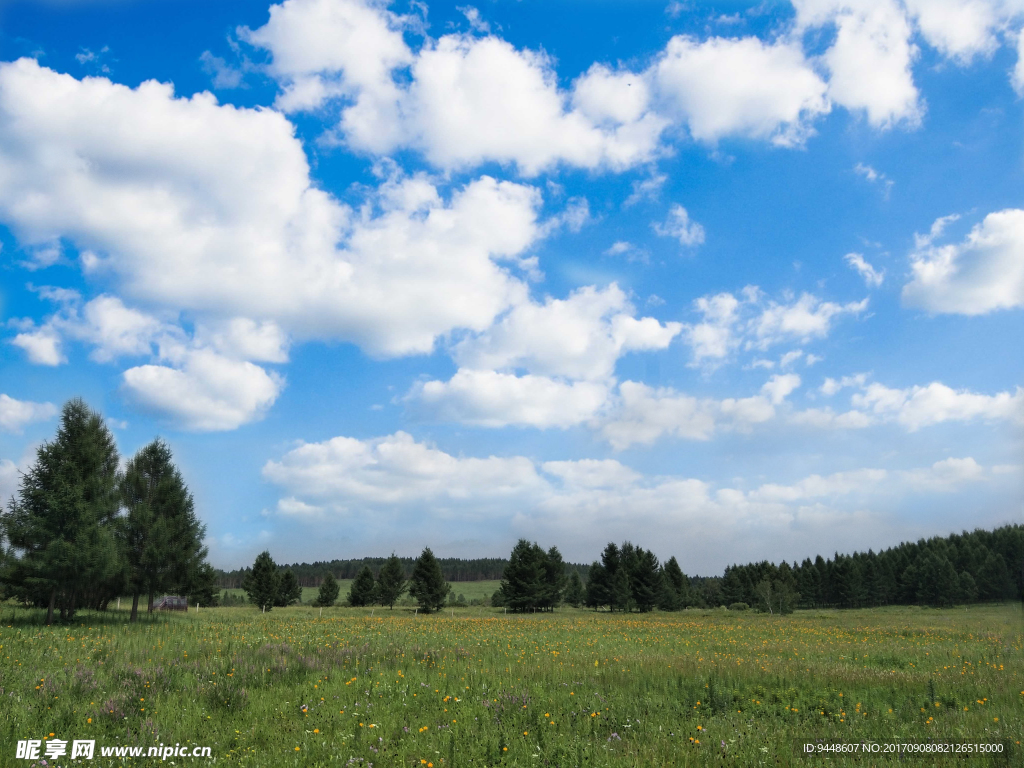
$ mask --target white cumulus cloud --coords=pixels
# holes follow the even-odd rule
[[[651,317],[636,318],[635,308],[617,284],[613,283],[603,289],[588,286],[575,290],[565,299],[547,298],[544,303],[527,302],[517,305],[485,332],[466,338],[455,346],[452,353],[460,366],[477,369],[525,369],[532,373],[590,380],[605,379],[613,374],[616,361],[626,352],[665,349],[681,331],[681,323],[663,323]]]
[[[24,59],[0,65],[0,214],[26,246],[67,238],[83,250],[83,268],[113,280],[122,296],[145,305],[214,318],[248,318],[257,324],[271,321],[292,339],[328,338],[354,342],[376,356],[430,352],[437,337],[458,328],[484,330],[495,316],[525,296],[525,285],[508,270],[543,233],[536,219],[541,195],[533,187],[482,177],[444,196],[424,177],[391,179],[371,194],[364,209],[354,212],[311,184],[307,159],[290,123],[279,112],[220,106],[210,93],[175,99],[171,86],[147,81],[134,90],[99,77],[76,80]],[[27,334],[17,341],[41,362],[58,363],[62,354],[52,339]]]
[[[1004,391],[993,395],[989,395],[963,390],[956,390],[940,382],[933,382],[925,386],[917,385],[902,389],[890,388],[878,383],[867,384],[862,391],[853,395],[850,402],[858,409],[883,417],[893,419],[911,431],[949,421],[970,421],[975,419],[1024,423],[1024,389],[1018,387],[1015,392]]]
[[[912,26],[903,9],[895,0],[794,0],[798,29],[835,25],[835,40],[820,58],[829,75],[828,98],[852,111],[863,111],[872,126],[884,129],[900,124],[916,128],[924,114],[924,103],[913,80],[912,65],[919,52],[911,40]]]
[[[487,427],[528,426],[539,428],[566,428],[591,420],[605,404],[609,396],[610,386],[601,382],[579,381],[571,382],[548,377],[528,374],[520,376],[488,370],[461,369],[448,381],[432,380],[416,384],[405,398],[413,412],[426,418]]]
[[[0,394],[0,431],[20,433],[26,425],[36,421],[44,421],[52,418],[57,414],[57,409],[52,403],[17,400],[5,394]]]
[[[934,245],[950,216],[935,221],[930,235],[917,237],[917,246],[911,256],[912,279],[903,287],[902,298],[905,304],[932,312],[977,315],[997,310],[1024,307],[1024,209],[1007,209],[989,214],[975,226],[961,243]]]
[[[271,482],[319,506],[325,505],[342,512],[366,506],[413,504],[446,502],[471,506],[480,502],[503,498],[523,498],[542,490],[546,484],[532,461],[524,457],[460,458],[415,440],[409,433],[397,432],[392,435],[365,441],[346,437],[336,437],[320,443],[306,443],[294,448],[277,461],[267,461],[262,475]]]
[[[735,39],[713,38],[703,41],[683,35],[672,38],[654,68],[653,76],[666,112],[684,122],[692,136],[699,141],[714,142],[728,136],[766,139],[781,145],[801,144],[811,131],[811,121],[830,110],[824,82],[805,59],[800,48],[785,41],[766,43],[753,37]]]
[[[282,84],[277,106],[288,111],[318,108],[331,99],[342,100],[338,130],[343,140],[354,149],[385,155],[399,148],[417,148],[437,167],[464,168],[488,161],[514,163],[529,176],[560,162],[590,168],[602,166],[625,168],[654,157],[666,120],[649,109],[647,87],[642,77],[596,64],[578,79],[571,93],[559,88],[552,63],[544,53],[516,48],[498,37],[451,34],[428,40],[415,52],[403,40],[402,29],[409,21],[387,10],[385,4],[358,0],[289,0],[272,8],[270,22],[257,30],[241,29],[241,39],[272,52],[270,72]],[[468,16],[476,32],[484,31],[478,13]]]
[[[252,421],[260,419],[275,401],[284,384],[281,377],[252,363],[224,357],[208,349],[196,349],[185,352],[178,366],[150,364],[130,368],[123,373],[123,389],[127,397],[138,406],[183,429],[200,432],[230,430]]]

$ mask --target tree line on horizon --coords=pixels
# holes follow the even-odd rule
[[[662,564],[653,552],[628,542],[607,544],[600,557],[585,569],[565,563],[557,547],[543,549],[535,542],[520,538],[502,569],[500,586],[490,598],[490,605],[515,612],[550,611],[561,605],[625,612],[676,611],[688,608],[724,607],[787,614],[798,608],[838,607],[842,608],[906,605],[944,606],[1020,598],[1024,592],[1024,525],[1009,525],[990,531],[980,530],[904,543],[885,551],[807,558],[800,564],[761,562],[726,567],[723,577],[686,576],[674,555]],[[359,564],[345,602],[348,606],[392,605],[407,590],[427,612],[441,608],[450,590],[441,563],[427,548],[408,570],[402,557],[374,558],[381,566],[373,570],[368,559],[345,561]],[[340,588],[331,569],[323,570],[319,584],[321,591],[314,605],[335,605]],[[268,552],[261,554],[253,568],[244,570],[243,586],[248,590],[263,558],[271,562]],[[434,587],[433,592],[415,586],[428,570]],[[277,570],[293,584],[297,584],[290,565]]]
[[[193,498],[174,463],[168,445],[158,438],[138,451],[121,471],[117,445],[102,416],[77,397],[64,405],[56,437],[38,447],[35,463],[23,474],[17,492],[0,512],[0,599],[14,598],[25,605],[47,608],[46,624],[52,623],[56,611],[62,621],[72,621],[78,608],[105,609],[112,600],[129,594],[132,598],[131,621],[137,621],[140,597],[148,596],[148,609],[152,611],[155,596],[163,592],[183,593],[210,605],[213,601],[214,568],[206,561],[207,550],[202,544],[206,529],[195,514]]]
[[[328,571],[337,580],[355,579],[364,568],[368,567],[376,574],[391,558],[380,557],[352,558],[308,563],[285,564],[281,567],[292,571],[301,586],[317,588]],[[501,580],[509,562],[507,558],[437,558],[445,579],[450,582]],[[230,570],[215,569],[215,582],[218,589],[239,589],[252,566]],[[410,578],[417,558],[400,555],[397,559],[402,568],[405,578]],[[581,578],[586,579],[589,566],[581,564],[568,563],[566,567],[579,571]]]
[[[836,554],[833,558],[806,558],[799,564],[761,562],[727,567],[720,585],[720,605],[745,603],[768,611],[787,613],[796,608],[834,607],[847,608],[893,605],[927,605],[936,607],[1021,598],[1024,593],[1024,525],[1012,524],[989,531],[983,529],[899,544],[880,552],[855,552],[851,555]]]

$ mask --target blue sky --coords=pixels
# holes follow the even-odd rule
[[[267,547],[279,562],[420,551],[463,557],[504,555],[522,535],[587,562],[610,540],[630,539],[698,574],[714,574],[733,561],[797,559],[1021,520],[1024,473],[1024,198],[1024,2],[1004,0],[800,0],[792,4],[499,0],[474,5],[337,0],[237,1],[13,0],[0,7],[0,490],[8,499],[66,399],[80,395],[107,417],[125,457],[158,435],[167,439],[194,493],[215,565],[236,568]]]

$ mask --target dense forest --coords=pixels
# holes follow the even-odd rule
[[[744,603],[767,610],[787,612],[796,607],[864,607],[888,605],[924,605],[939,606],[1020,598],[1024,592],[1024,525],[1009,525],[990,531],[980,530],[904,543],[877,553],[870,550],[849,555],[835,554],[830,560],[819,556],[794,565],[764,562],[727,567],[721,583],[718,603],[725,605]]]

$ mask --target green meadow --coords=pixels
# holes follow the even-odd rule
[[[57,761],[58,765],[157,765],[159,758],[102,757],[100,746],[209,745],[213,758],[169,758],[167,764],[262,766],[636,766],[879,765],[894,762],[884,757],[830,758],[798,756],[794,741],[997,741],[1016,751],[1024,733],[1024,626],[1020,604],[953,609],[890,608],[840,611],[801,611],[785,617],[719,610],[624,615],[561,608],[552,614],[504,615],[499,608],[458,608],[426,616],[398,606],[396,610],[294,607],[261,614],[251,607],[204,609],[186,614],[157,614],[130,626],[126,611],[82,612],[74,625],[42,625],[43,612],[0,605],[0,765],[42,765],[14,757],[19,739],[96,739],[94,760]],[[914,757],[914,766],[961,764],[957,758]],[[1020,754],[997,760],[975,758],[977,765],[1019,765]]]

